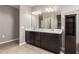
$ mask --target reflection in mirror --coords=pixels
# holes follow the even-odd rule
[[[61,15],[57,15],[58,24],[57,28],[60,29],[61,29]]]
[[[40,9],[39,10],[32,13],[32,28],[37,28],[50,29],[61,29],[61,14],[60,10],[57,10],[55,11],[51,8],[46,9],[45,7],[45,11],[43,8],[43,11],[39,11]],[[40,8],[41,8],[41,7],[40,6]]]
[[[53,13],[47,13],[39,15],[39,28],[43,28],[52,29],[61,29],[61,15],[56,15]]]

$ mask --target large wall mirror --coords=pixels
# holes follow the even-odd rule
[[[36,6],[35,5],[34,10],[35,10],[35,7],[37,8],[36,9],[39,9],[35,11],[32,12],[32,19],[31,24],[32,22],[31,26],[32,24],[32,28],[36,28],[49,29],[61,29],[61,13],[59,8],[57,7],[59,6],[42,6],[38,7],[40,6]],[[57,9],[56,10],[56,8],[57,8]]]

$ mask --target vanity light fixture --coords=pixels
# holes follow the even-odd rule
[[[45,12],[53,12],[54,11],[50,6],[49,8],[45,8]]]
[[[39,11],[35,11],[31,13],[34,15],[38,15],[42,13],[40,10]]]

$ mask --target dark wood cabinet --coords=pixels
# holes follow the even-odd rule
[[[74,15],[66,15],[65,18],[65,54],[76,54],[76,14],[72,14]]]
[[[30,32],[28,30],[25,34],[26,41],[27,43],[34,44],[35,37],[35,33],[34,32]]]
[[[41,45],[40,34],[41,33],[35,33],[35,45],[40,47]]]
[[[59,39],[59,35],[53,34],[45,34],[45,33],[41,35],[41,47],[53,52],[58,53],[60,53],[61,48],[60,44],[61,46],[60,40],[62,39]]]
[[[46,33],[34,32],[30,32],[26,31],[26,42],[33,45],[40,47],[55,53],[60,53],[61,49],[61,35],[55,34]]]

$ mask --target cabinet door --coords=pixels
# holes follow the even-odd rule
[[[33,44],[34,44],[35,36],[35,32],[30,32],[30,43]]]
[[[42,48],[44,48],[48,50],[56,53],[60,53],[60,43],[59,36],[58,35],[46,34],[42,34],[41,39],[41,44]]]
[[[40,47],[40,33],[35,33],[35,45]]]
[[[26,31],[25,32],[25,40],[28,44],[29,42],[30,37],[28,36],[30,36],[30,32]]]
[[[66,15],[65,18],[65,54],[76,54],[76,14],[72,14],[74,15]]]
[[[34,44],[35,34],[34,32],[26,32],[26,42],[32,44]]]

